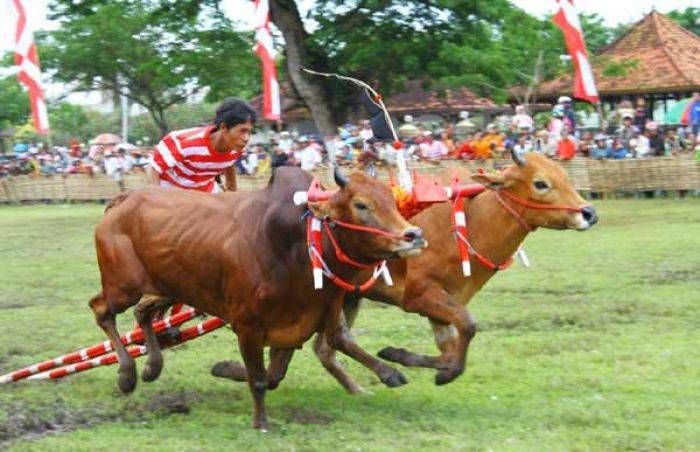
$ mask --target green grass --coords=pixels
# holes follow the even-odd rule
[[[700,450],[700,200],[625,200],[597,202],[602,223],[587,233],[539,231],[529,237],[525,245],[534,266],[527,270],[518,266],[498,276],[473,300],[471,307],[481,328],[471,347],[467,372],[454,383],[440,388],[433,385],[434,372],[423,369],[403,369],[411,383],[399,389],[386,389],[364,368],[343,358],[354,377],[374,394],[347,396],[316,360],[308,345],[294,357],[287,380],[266,398],[273,430],[265,435],[250,428],[251,400],[246,386],[209,377],[209,367],[217,360],[237,357],[234,335],[224,330],[165,353],[165,370],[157,383],[140,383],[134,395],[122,396],[116,390],[116,367],[100,368],[56,382],[20,382],[0,388],[0,445],[18,450],[379,450],[490,450]],[[104,339],[86,303],[98,290],[99,280],[92,243],[92,229],[103,208],[95,205],[0,207],[0,374]],[[391,344],[433,354],[434,345],[425,319],[367,302],[355,326],[356,339],[371,353]],[[134,323],[130,313],[120,322],[123,332]]]

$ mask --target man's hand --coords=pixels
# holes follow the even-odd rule
[[[225,191],[237,191],[237,179],[234,165],[230,167],[225,169],[223,173],[224,177],[224,185]]]

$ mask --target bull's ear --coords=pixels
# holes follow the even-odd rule
[[[319,218],[324,218],[331,215],[330,203],[326,201],[320,201],[316,202],[308,202],[307,204],[309,209],[313,215]]]
[[[479,173],[471,175],[471,179],[476,182],[486,186],[493,189],[497,189],[503,187],[505,181],[502,172],[496,173]]]

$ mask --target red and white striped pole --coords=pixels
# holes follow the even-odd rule
[[[5,375],[0,376],[0,385],[23,379],[59,366],[76,363],[89,360],[113,351],[112,345],[110,341],[105,341],[96,345],[84,348],[74,352],[21,369]],[[155,332],[160,333],[169,327],[179,325],[195,317],[198,313],[192,308],[154,323],[153,326]],[[120,339],[124,345],[129,345],[136,342],[140,342],[144,340],[144,335],[142,329],[138,328],[121,336]]]
[[[55,369],[28,377],[29,380],[58,379],[76,373],[82,372],[96,367],[110,365],[117,363],[118,359],[116,353],[112,352],[104,356]],[[180,332],[180,336],[177,345],[209,333],[224,326],[226,322],[219,318],[214,317],[191,327],[185,329]],[[135,358],[148,354],[146,346],[136,346],[128,349],[129,354]]]

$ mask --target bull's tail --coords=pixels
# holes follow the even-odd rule
[[[129,192],[124,192],[126,193],[121,193],[111,199],[105,208],[105,212],[106,212],[112,208],[120,204],[129,196]]]

